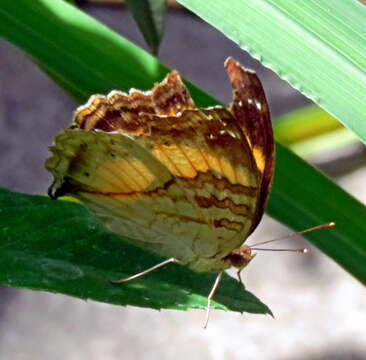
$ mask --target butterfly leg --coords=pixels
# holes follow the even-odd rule
[[[116,280],[111,280],[112,283],[121,283],[136,279],[141,277],[164,266],[170,263],[180,263],[177,259],[173,258],[170,258],[156,265],[141,272],[129,277]]]
[[[238,269],[237,274],[238,279],[243,288],[245,289],[245,288],[244,284],[242,280],[241,273],[244,268],[240,268],[242,269]]]
[[[209,317],[210,310],[211,306],[211,301],[217,289],[222,277],[223,271],[221,271],[217,276],[213,286],[210,292],[208,297],[208,301],[206,310],[206,314],[205,321],[203,327],[204,329],[207,328]]]

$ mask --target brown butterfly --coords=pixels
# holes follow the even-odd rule
[[[274,166],[274,141],[268,105],[260,81],[255,73],[246,69],[233,59],[228,57],[225,64],[233,89],[233,100],[229,107],[218,106],[202,109],[196,107],[178,72],[174,71],[147,93],[133,89],[127,94],[114,90],[106,96],[92,95],[87,104],[76,109],[72,126],[57,136],[51,150],[53,154],[46,164],[47,169],[53,173],[54,181],[48,194],[54,198],[67,194],[78,198],[102,218],[109,229],[134,240],[134,244],[168,257],[166,261],[120,282],[134,279],[171,262],[177,262],[200,272],[216,272],[218,275],[208,300],[206,325],[211,300],[224,270],[232,266],[237,267],[240,282],[240,271],[254,258],[251,247],[243,243],[260,222],[270,193]]]

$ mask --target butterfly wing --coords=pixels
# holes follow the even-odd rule
[[[228,58],[225,63],[226,68],[233,87],[233,100],[231,106],[231,110],[238,125],[242,130],[246,137],[253,154],[259,174],[259,187],[258,202],[256,208],[254,221],[250,232],[254,231],[261,219],[271,190],[274,168],[274,139],[268,104],[266,100],[263,88],[259,79],[255,73],[243,67],[236,61],[232,58]]]
[[[84,106],[76,111],[74,125],[56,138],[55,145],[51,148],[53,155],[47,162],[46,166],[54,175],[55,180],[50,193],[55,197],[65,194],[74,195],[88,205],[104,220],[111,230],[131,238],[137,244],[166,256],[175,257],[194,269],[200,271],[219,270],[230,265],[222,259],[241,244],[252,226],[257,201],[258,181],[256,166],[246,139],[236,125],[231,113],[223,108],[214,108],[203,112],[196,109],[177,73],[172,72],[163,83],[159,84],[148,94],[135,91],[129,95],[113,92],[107,97],[96,95]]]

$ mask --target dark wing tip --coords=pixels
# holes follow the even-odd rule
[[[256,72],[252,70],[241,65],[238,61],[231,57],[228,57],[225,61],[224,66],[226,69],[228,73],[230,79],[233,85],[239,81],[243,81],[243,78],[251,77],[253,76],[257,78]]]

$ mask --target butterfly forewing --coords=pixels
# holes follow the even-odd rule
[[[239,99],[235,95],[231,110],[221,107],[200,110],[196,108],[177,72],[173,72],[150,92],[142,93],[134,89],[129,95],[114,91],[107,97],[95,94],[87,104],[76,111],[74,125],[57,137],[55,145],[51,149],[54,155],[47,161],[47,168],[54,174],[55,180],[50,192],[56,197],[65,194],[74,195],[93,209],[105,222],[110,229],[131,239],[137,244],[169,257],[174,257],[198,271],[216,271],[231,266],[225,257],[242,244],[263,212],[266,195],[265,183],[270,178],[267,151],[263,151],[264,167],[260,165],[255,149],[266,149],[267,144],[245,131],[255,131],[249,126],[255,119],[243,121],[237,108]],[[235,71],[228,67],[235,91],[237,83]],[[267,120],[263,117],[262,124]]]
[[[231,105],[231,109],[238,125],[241,127],[247,139],[258,168],[260,188],[255,218],[252,228],[252,232],[260,221],[264,211],[270,192],[272,183],[274,168],[274,143],[273,132],[268,105],[262,85],[258,77],[253,71],[245,69],[236,61],[232,58],[228,58],[225,63],[233,89],[233,100]]]

